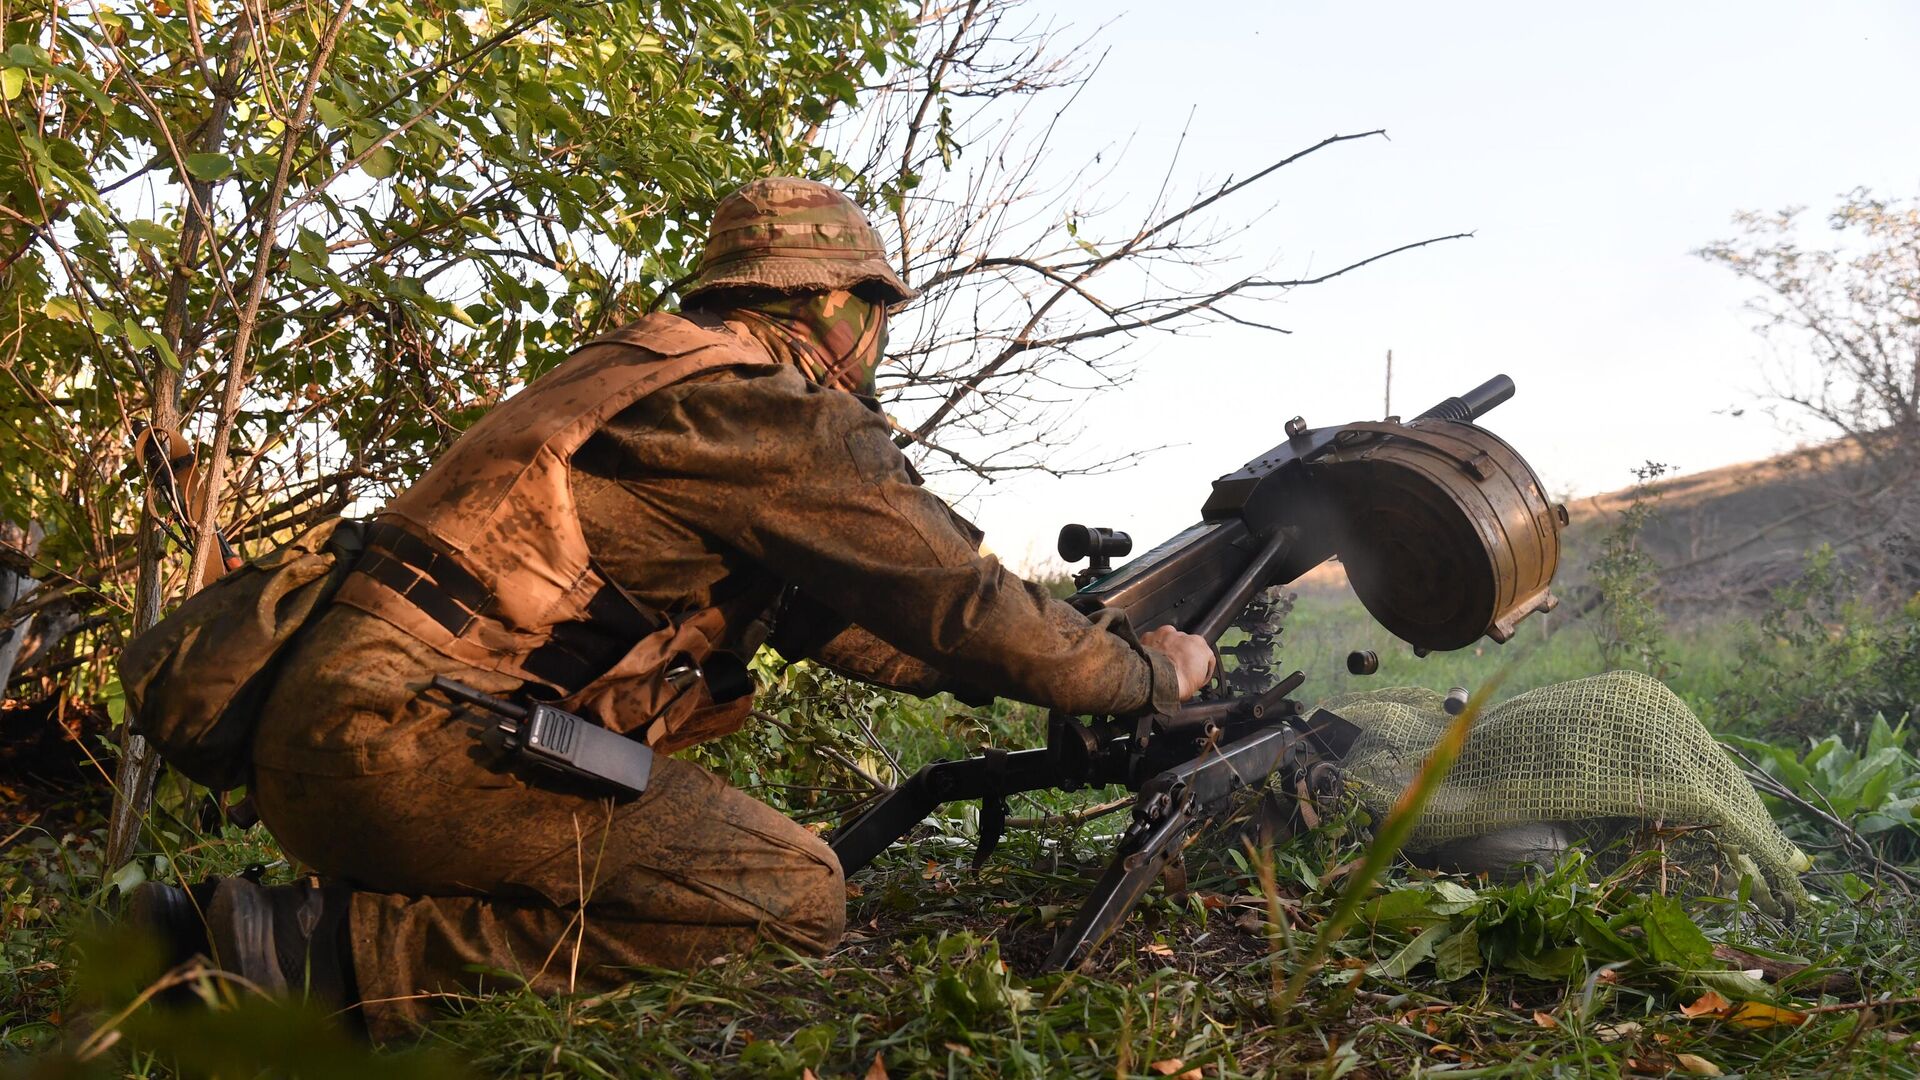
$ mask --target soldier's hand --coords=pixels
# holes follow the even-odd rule
[[[1170,626],[1161,626],[1140,635],[1141,644],[1166,654],[1172,661],[1177,674],[1180,701],[1187,701],[1212,678],[1216,657],[1208,642],[1201,636],[1180,631]]]

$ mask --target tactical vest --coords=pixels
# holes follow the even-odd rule
[[[753,339],[704,328],[675,315],[655,314],[589,344],[482,418],[413,485],[377,515],[368,533],[368,549],[335,601],[369,612],[463,665],[523,679],[531,691],[619,732],[636,732],[664,753],[736,730],[751,710],[750,682],[716,696],[707,678],[687,678],[713,661],[724,630],[766,611],[775,595],[745,597],[687,613],[664,615],[636,603],[594,566],[571,491],[569,462],[576,450],[612,417],[652,392],[710,369],[776,363]]]

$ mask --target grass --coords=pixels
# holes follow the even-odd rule
[[[1920,994],[1920,965],[1908,947],[1920,907],[1902,893],[1855,880],[1784,925],[1735,897],[1691,897],[1683,867],[1650,854],[1600,865],[1575,855],[1555,871],[1507,886],[1389,866],[1375,881],[1362,869],[1364,821],[1349,813],[1268,853],[1244,851],[1219,832],[1189,850],[1190,890],[1179,897],[1156,889],[1087,974],[1041,974],[1037,966],[1103,862],[1122,816],[1014,830],[982,873],[967,868],[976,811],[956,805],[850,883],[848,941],[824,960],[765,950],[688,972],[644,971],[615,993],[552,999],[513,989],[450,1002],[413,1057],[342,1047],[319,1019],[284,1011],[204,973],[187,984],[216,1007],[183,1013],[136,1007],[92,1040],[93,1057],[77,1061],[77,1019],[112,1015],[154,977],[126,947],[81,948],[93,912],[114,906],[97,859],[97,818],[52,833],[30,829],[0,851],[0,1049],[23,1075],[376,1075],[902,1077],[1606,1076],[1683,1074],[1916,1076],[1915,1004],[1863,1005]],[[894,765],[855,732],[868,725],[908,768],[980,745],[1038,746],[1041,718],[1034,710],[903,701],[824,678],[811,668],[763,670],[771,719],[707,751],[709,762],[799,816],[831,819],[837,804],[818,787],[853,787],[843,761],[886,780]],[[1530,621],[1514,643],[1416,659],[1349,602],[1309,595],[1296,608],[1283,640],[1286,662],[1311,674],[1303,699],[1395,685],[1499,687],[1506,695],[1598,671],[1599,644],[1579,627]],[[119,876],[224,873],[278,857],[262,830],[192,828],[175,802],[154,817],[152,854]],[[1676,690],[1708,710],[1724,685],[1738,628],[1720,624],[1672,636]],[[1039,794],[1015,816],[1087,805],[1107,793]],[[1347,676],[1344,655],[1357,647],[1381,653],[1378,676]],[[1741,1001],[1786,1011],[1741,1017]],[[1353,918],[1334,921],[1344,896]]]
[[[1282,637],[1284,663],[1310,675],[1301,695],[1312,700],[1392,686],[1426,686],[1443,692],[1456,685],[1472,690],[1500,677],[1502,696],[1516,695],[1546,685],[1589,676],[1606,669],[1599,641],[1586,624],[1559,612],[1528,617],[1511,642],[1501,645],[1485,640],[1467,649],[1421,657],[1372,620],[1351,594],[1317,590],[1299,596]],[[1732,679],[1738,644],[1746,631],[1742,623],[1730,620],[1675,628],[1669,635],[1668,654],[1674,671],[1667,681],[1690,705],[1710,718],[1716,700]],[[1376,675],[1359,677],[1347,673],[1346,656],[1355,649],[1376,651],[1381,664]]]

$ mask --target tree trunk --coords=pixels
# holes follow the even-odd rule
[[[111,876],[131,857],[145,813],[150,806],[160,764],[156,750],[127,723],[122,729],[121,757],[116,774],[115,796],[111,811],[103,872]],[[156,518],[151,500],[147,500],[142,515],[139,537],[139,560],[133,627],[136,634],[158,623],[165,590],[163,559],[167,540]],[[177,377],[168,371],[161,378],[173,384],[166,396],[156,395],[155,422],[177,426]]]
[[[31,524],[24,528],[9,522],[0,522],[0,551],[10,550],[18,553],[22,564],[19,568],[0,561],[0,611],[5,611],[32,593],[40,583],[30,575],[31,562],[42,534],[38,526]],[[4,689],[9,682],[23,647],[31,632],[35,616],[29,613],[10,626],[0,627],[0,700],[5,698]]]
[[[4,688],[11,679],[13,669],[33,624],[34,615],[29,614],[11,626],[0,629],[0,698],[4,698]],[[29,595],[38,584],[36,580],[0,567],[0,610],[8,607]]]

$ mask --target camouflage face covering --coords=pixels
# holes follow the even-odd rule
[[[814,383],[864,395],[872,393],[875,373],[884,352],[887,339],[885,307],[862,299],[847,290],[837,289],[822,292],[767,298],[732,313],[766,321],[790,347],[783,358],[794,364]],[[782,342],[770,342],[776,349]]]

